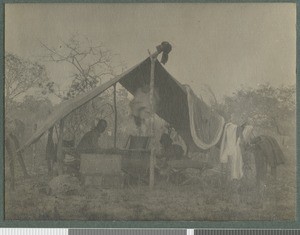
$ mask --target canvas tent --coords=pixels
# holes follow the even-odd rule
[[[224,124],[224,119],[214,111],[193,93],[192,89],[187,86],[180,83],[168,73],[160,62],[156,60],[154,78],[154,85],[158,92],[160,100],[156,111],[157,115],[172,125],[175,129],[182,137],[191,150],[206,150],[210,148],[218,142],[221,136]],[[68,100],[60,104],[53,112],[44,123],[22,147],[21,150],[29,146],[38,140],[49,128],[72,112],[99,95],[107,89],[119,82],[125,88],[132,94],[139,88],[150,83],[150,76],[151,62],[150,57],[144,61],[116,77],[88,92],[78,96],[71,100]]]

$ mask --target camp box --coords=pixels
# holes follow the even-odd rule
[[[109,154],[88,153],[81,154],[80,172],[84,180],[84,185],[97,186],[104,188],[118,188],[122,186],[122,177],[121,162],[122,156],[118,154]]]

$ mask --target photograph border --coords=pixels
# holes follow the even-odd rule
[[[299,160],[300,130],[296,129],[296,135],[297,143],[296,148],[297,166],[296,173],[297,178],[296,181],[297,192],[296,199],[296,217],[295,221],[223,221],[137,221],[79,221],[75,220],[53,221],[34,221],[24,220],[20,221],[16,220],[11,221],[7,220],[4,220],[4,171],[3,167],[4,163],[4,149],[3,144],[0,146],[0,151],[2,154],[0,161],[0,175],[2,176],[2,180],[0,180],[0,201],[1,206],[0,215],[0,227],[14,227],[25,228],[30,227],[35,228],[39,227],[44,228],[248,228],[265,229],[269,228],[276,229],[300,229],[300,221],[299,216],[300,208],[298,203],[300,194],[299,192],[300,188],[300,172],[298,171],[300,162]],[[2,42],[0,45],[1,60],[0,58],[0,73],[2,78],[0,81],[1,90],[4,91],[4,38],[5,26],[4,22],[5,18],[5,4],[16,3],[87,3],[124,3],[128,4],[135,3],[296,3],[297,13],[297,23],[296,28],[297,32],[296,63],[296,71],[300,70],[299,56],[300,50],[299,48],[300,26],[299,22],[300,18],[300,0],[295,1],[287,0],[280,1],[272,0],[266,0],[262,1],[256,0],[252,1],[242,0],[238,1],[214,0],[189,0],[185,1],[171,0],[144,0],[127,0],[123,1],[117,0],[88,0],[86,1],[78,0],[10,0],[1,1],[0,8],[1,21],[0,22],[0,39]],[[4,92],[0,97],[0,101],[3,112],[0,112],[0,118],[2,122],[0,139],[2,144],[4,140]],[[300,103],[299,91],[299,75],[297,72],[296,77],[296,104]],[[297,104],[296,121],[297,127],[300,125],[299,115],[299,108]]]

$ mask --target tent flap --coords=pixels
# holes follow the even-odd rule
[[[222,134],[223,128],[225,123],[224,118],[219,115],[215,112],[194,94],[190,87],[186,86],[188,101],[189,113],[190,127],[191,135],[195,144],[201,149],[206,150],[210,148],[218,143]]]

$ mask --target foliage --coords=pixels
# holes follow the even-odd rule
[[[43,120],[48,117],[51,112],[52,112],[53,108],[52,102],[47,98],[44,97],[38,98],[36,96],[30,95],[25,95],[24,99],[21,101],[13,101],[10,105],[12,112],[11,110],[11,115],[15,118],[21,119],[23,121],[29,124],[29,123],[33,125],[33,124]]]
[[[225,97],[225,102],[218,107],[220,112],[225,118],[227,120],[238,124],[242,124],[246,122],[253,125],[258,128],[266,130],[270,130],[279,135],[287,135],[295,126],[296,93],[296,89],[295,86],[283,86],[276,88],[264,83],[257,88],[242,88],[234,93],[233,97]]]
[[[10,109],[10,103],[19,99],[23,98],[26,93],[30,92],[34,93],[34,91],[42,91],[44,87],[48,80],[45,67],[37,62],[32,62],[28,60],[23,59],[17,56],[10,53],[5,54],[5,103],[8,112]]]

